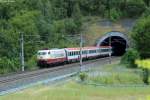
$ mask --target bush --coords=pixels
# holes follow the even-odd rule
[[[34,56],[29,59],[26,64],[25,69],[30,70],[39,68],[37,66],[37,59],[35,54]]]
[[[2,57],[1,59],[0,57],[0,74],[5,74],[11,72],[15,72],[20,70],[19,59],[15,58],[14,59],[10,59],[6,57]]]
[[[89,76],[85,73],[81,72],[79,75],[81,81],[85,81],[85,79]]]
[[[120,10],[115,8],[111,8],[113,9],[110,9],[110,13],[108,9],[108,11],[105,11],[104,16],[104,17],[108,17],[111,21],[115,21],[119,19],[120,19],[120,18],[122,14]]]
[[[117,20],[121,17],[121,13],[120,10],[118,10],[114,8],[110,10],[110,18],[112,21],[116,21]]]
[[[136,50],[132,49],[131,49],[127,50],[127,51],[123,56],[121,59],[121,63],[126,65],[127,67],[132,68],[137,68],[137,65],[134,63],[136,59],[140,58],[139,54]]]
[[[149,12],[148,10],[146,14],[145,12],[145,15],[138,20],[132,31],[132,32],[131,36],[134,41],[135,47],[140,54],[140,56],[143,60],[144,59],[150,58],[150,43],[149,45],[150,41],[150,27],[149,29],[150,25],[150,15],[148,15],[148,11]]]
[[[138,67],[143,69],[143,82],[148,85],[149,83],[149,75],[150,63],[150,59],[146,59],[148,60],[137,60],[136,59],[135,64],[137,64]]]

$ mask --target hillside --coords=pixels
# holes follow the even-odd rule
[[[83,30],[84,37],[86,41],[85,44],[88,45],[94,45],[97,39],[98,39],[103,36],[108,32],[114,31],[118,31],[124,33],[128,35],[135,23],[135,19],[122,19],[114,22],[108,21],[110,20],[103,19],[99,17],[95,17],[97,16],[93,17],[88,17],[88,21],[84,23],[84,32]]]
[[[101,19],[108,19],[114,22],[113,25],[113,30],[120,31],[127,31],[123,27],[118,20],[126,18],[131,18],[135,19],[140,17],[146,10],[149,5],[149,0],[93,0],[35,0],[0,0],[0,74],[19,71],[21,70],[20,59],[21,45],[20,47],[21,41],[21,34],[24,38],[24,48],[25,66],[26,70],[35,69],[36,63],[36,54],[39,49],[48,48],[59,48],[72,47],[79,46],[79,40],[73,40],[72,37],[67,36],[72,36],[76,39],[78,39],[77,34],[78,36],[81,32],[85,33],[86,40],[85,44],[90,45],[94,44],[95,40],[105,33],[110,31],[112,28],[107,26],[105,22],[101,21]],[[92,18],[88,18],[89,15]]]

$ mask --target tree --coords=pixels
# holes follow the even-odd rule
[[[149,8],[150,4],[150,0],[144,0],[145,3]]]
[[[81,31],[82,21],[82,16],[78,2],[75,2],[73,9],[72,16],[73,19],[77,27],[78,28],[75,30],[79,30],[76,32],[80,32]]]
[[[132,32],[132,35],[131,35],[133,39],[135,44],[135,48],[137,49],[140,54],[141,58],[150,58],[150,43],[149,45],[150,41],[150,27],[149,29],[150,25],[150,15],[146,16],[145,16],[140,19],[135,26]]]
[[[126,6],[125,13],[126,11],[126,16],[131,17],[138,17],[145,11],[146,7],[144,2],[142,1],[144,0],[129,0],[126,2]]]
[[[22,11],[21,14],[19,14],[14,17],[10,20],[10,22],[12,26],[12,30],[14,30],[15,38],[17,41],[20,37],[20,33],[23,33],[25,35],[36,35],[36,37],[32,37],[32,36],[25,37],[25,53],[26,59],[30,58],[35,52],[37,49],[35,45],[36,45],[36,42],[34,42],[38,40],[39,33],[37,28],[37,24],[36,23],[37,17],[39,14],[39,12],[37,11]],[[11,32],[10,34],[12,34]]]

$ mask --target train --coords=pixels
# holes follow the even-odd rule
[[[93,59],[101,57],[108,56],[112,54],[112,47],[110,46],[103,46],[97,47],[91,46],[93,47],[82,47],[82,50],[78,47],[74,48],[65,48],[59,49],[55,48],[53,49],[49,49],[39,50],[37,53],[37,65],[42,68],[45,67],[52,66],[58,64],[63,64],[76,62],[80,61],[81,56],[83,60],[86,60]],[[80,52],[82,51],[82,53]]]

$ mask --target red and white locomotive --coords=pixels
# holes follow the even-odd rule
[[[80,60],[80,48],[64,48],[62,49],[57,49],[43,50],[39,50],[37,56],[37,62],[38,66],[43,67],[48,65],[52,65],[60,63],[68,63],[75,62]],[[112,53],[111,48],[110,46],[102,46],[98,47],[83,47],[82,50],[82,57],[84,61],[84,59],[88,59],[97,58],[103,56],[107,56],[111,54]]]

